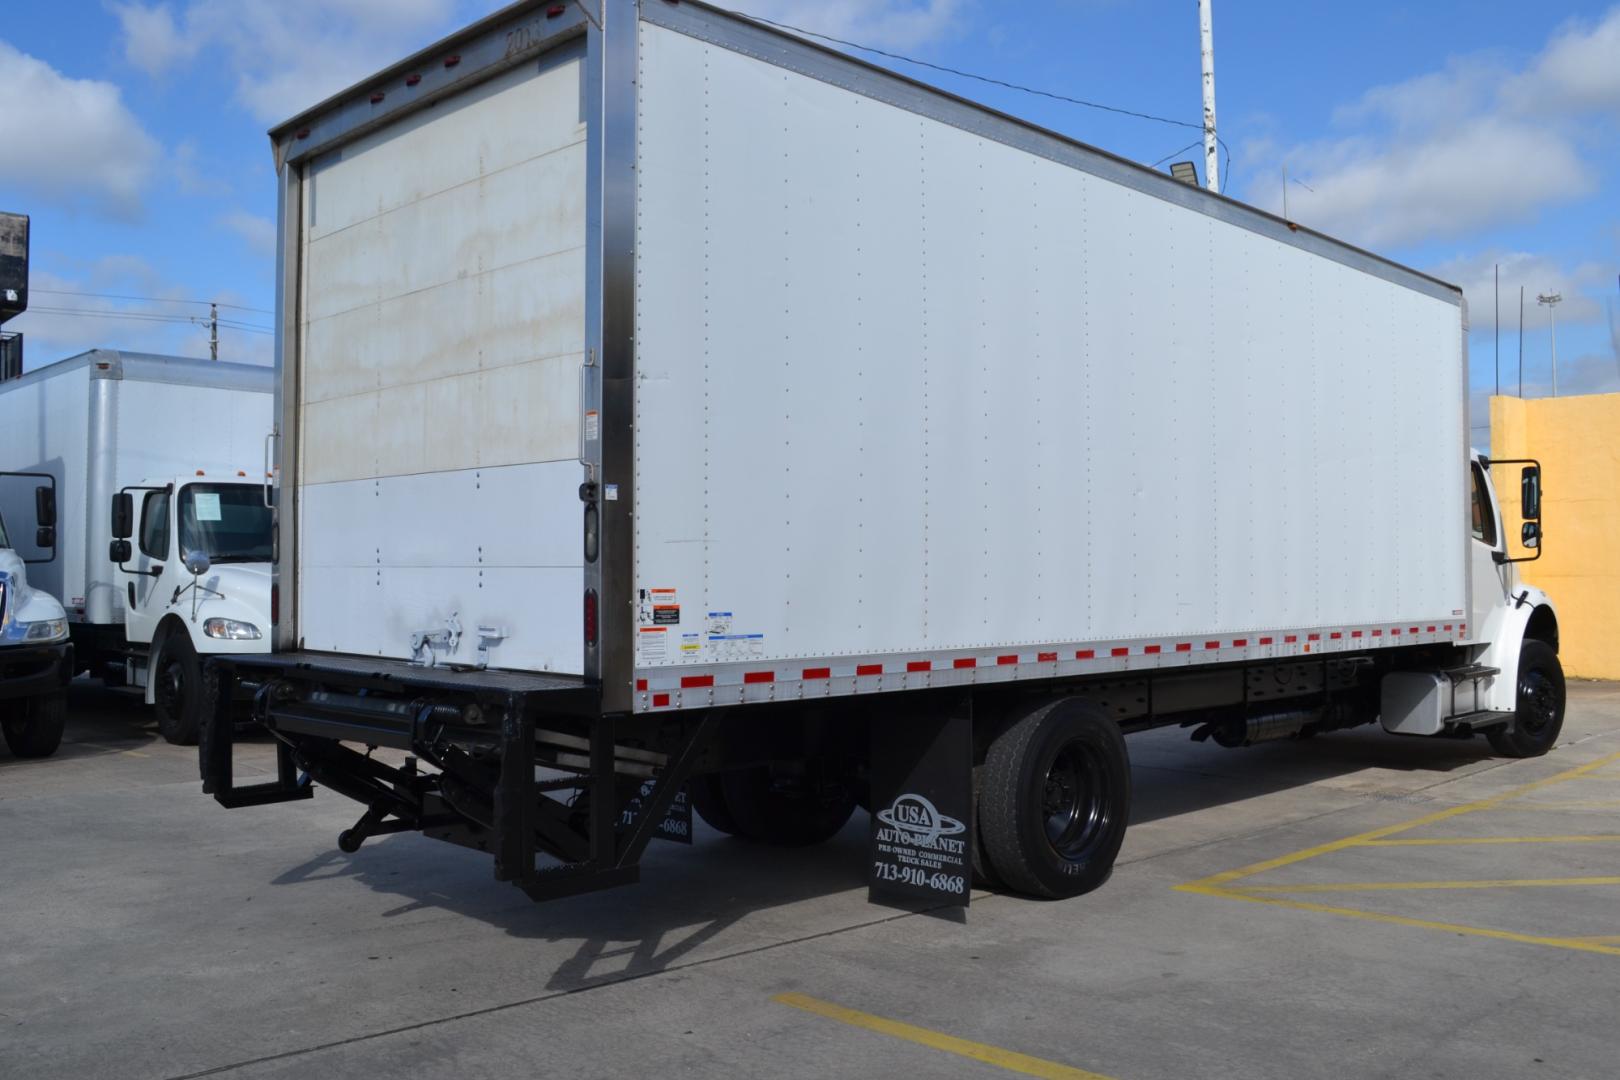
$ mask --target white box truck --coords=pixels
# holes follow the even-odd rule
[[[98,349],[42,367],[0,384],[0,466],[48,475],[62,498],[54,549],[32,570],[33,587],[57,598],[66,610],[77,669],[142,695],[154,708],[161,733],[173,743],[194,743],[205,712],[200,659],[213,654],[269,651],[272,543],[266,460],[273,423],[274,373],[270,367]],[[15,519],[27,507],[22,489],[0,485],[0,511]]]
[[[689,837],[691,807],[720,831],[783,845],[818,842],[870,809],[872,888],[965,904],[972,875],[1033,896],[1074,896],[1106,878],[1125,830],[1131,788],[1123,734],[1172,723],[1231,746],[1376,722],[1412,735],[1488,735],[1505,754],[1540,754],[1556,739],[1564,708],[1552,603],[1518,581],[1512,561],[1539,543],[1539,467],[1521,462],[1523,530],[1509,547],[1486,463],[1466,446],[1466,313],[1457,288],[1244,205],[700,2],[609,0],[599,29],[594,5],[517,3],[272,131],[281,194],[275,652],[214,662],[219,678],[262,682],[257,719],[279,742],[276,780],[236,785],[227,714],[204,729],[204,787],[227,807],[308,797],[322,783],[366,806],[339,846],[406,829],[492,852],[496,874],[540,898],[632,880],[648,839]],[[405,752],[401,765],[362,752],[369,745]]]

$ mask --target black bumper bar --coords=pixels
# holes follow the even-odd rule
[[[640,857],[696,764],[712,731],[714,719],[675,718],[652,727],[599,713],[599,688],[580,677],[418,667],[404,662],[304,653],[212,658],[206,672],[214,708],[202,734],[199,760],[205,790],[226,808],[308,798],[319,782],[367,807],[354,826],[339,836],[339,847],[352,852],[369,836],[410,830],[494,854],[496,879],[512,881],[537,900],[636,881]],[[276,779],[239,787],[233,769],[235,719],[228,706],[236,684],[255,681],[254,719],[278,741]],[[371,752],[379,747],[404,752],[385,759]]]
[[[72,643],[63,642],[57,644],[38,646],[20,646],[0,648],[0,700],[28,698],[64,689],[72,678],[74,653]]]

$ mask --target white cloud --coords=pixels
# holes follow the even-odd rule
[[[1489,56],[1453,60],[1442,70],[1372,89],[1334,115],[1342,134],[1288,147],[1263,142],[1247,144],[1248,199],[1275,211],[1282,207],[1281,168],[1309,186],[1290,186],[1287,209],[1293,219],[1360,244],[1386,248],[1459,235],[1474,229],[1529,220],[1543,207],[1580,198],[1596,189],[1595,170],[1583,160],[1580,147],[1593,115],[1620,108],[1620,13],[1618,6],[1599,21],[1566,23],[1536,55],[1516,70]]]
[[[464,14],[456,0],[190,0],[179,10],[166,3],[148,4],[136,1],[115,6],[123,30],[126,59],[156,77],[181,62],[201,62],[201,57],[223,57],[235,77],[237,101],[265,125],[284,120],[455,28],[457,14]],[[471,7],[478,12],[498,6],[498,0],[476,0]]]
[[[23,332],[27,371],[95,347],[205,358],[208,354],[207,305],[193,302],[188,290],[165,279],[146,259],[135,255],[113,255],[70,266],[64,274],[40,269],[41,256],[49,260],[51,252],[37,253],[30,271],[30,309],[7,323],[5,329]],[[272,361],[273,336],[240,327],[270,325],[269,315],[224,307],[219,316],[228,323],[219,329],[221,360],[268,364]],[[226,304],[244,303],[241,297],[224,292],[215,298]],[[141,296],[148,300],[120,300],[111,296]]]
[[[159,146],[123,103],[119,89],[110,82],[68,77],[44,62],[0,40],[0,144],[0,183],[15,185],[34,198],[74,208],[85,208],[120,219],[135,219],[141,214],[143,194],[159,154]]]
[[[1477,255],[1458,257],[1428,268],[1432,275],[1462,287],[1469,304],[1471,330],[1480,334],[1494,331],[1495,296],[1493,271],[1500,266],[1500,292],[1503,329],[1517,328],[1519,288],[1525,289],[1527,319],[1536,312],[1537,295],[1558,293],[1564,297],[1557,310],[1558,325],[1601,325],[1605,314],[1601,294],[1614,286],[1613,269],[1594,262],[1584,262],[1567,268],[1544,256],[1522,252],[1487,252]]]
[[[739,0],[738,7],[746,13],[865,45],[889,48],[913,48],[928,44],[950,34],[959,24],[958,16],[964,6],[960,0],[799,0]]]
[[[275,223],[266,217],[239,210],[235,210],[226,214],[220,219],[220,223],[243,240],[254,253],[264,256],[273,256],[276,248],[276,230]]]

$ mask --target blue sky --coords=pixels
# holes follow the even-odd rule
[[[1295,219],[1464,285],[1473,308],[1474,391],[1493,384],[1492,264],[1502,266],[1504,385],[1517,386],[1517,288],[1527,287],[1526,393],[1543,393],[1549,380],[1547,314],[1533,303],[1537,291],[1562,291],[1558,337],[1561,392],[1620,390],[1620,5],[1486,2],[1334,5],[1215,0],[1220,132],[1232,151],[1228,194],[1280,210],[1283,166],[1293,175],[1288,208]],[[9,3],[0,36],[0,208],[33,215],[33,308],[6,328],[27,332],[29,368],[93,345],[205,354],[206,334],[196,326],[151,318],[205,312],[194,304],[96,298],[83,293],[227,302],[222,358],[269,362],[272,297],[273,175],[265,129],[282,118],[493,8],[491,0],[63,0]],[[1191,123],[1200,117],[1197,22],[1191,1],[1037,0],[1015,4],[938,0],[734,0],[746,10],[942,64]],[[896,64],[908,73],[1148,164],[1196,139],[1190,130],[1102,113]]]

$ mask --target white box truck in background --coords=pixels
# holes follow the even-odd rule
[[[30,571],[34,588],[55,596],[66,609],[78,669],[139,692],[155,707],[160,730],[170,742],[193,743],[205,710],[199,657],[218,654],[269,650],[271,531],[265,460],[273,423],[274,371],[267,367],[95,349],[0,383],[0,466],[50,475],[61,502],[54,553]],[[0,484],[0,509],[10,520],[28,507],[13,489]]]
[[[1171,723],[1231,746],[1376,722],[1397,733],[1485,734],[1505,754],[1543,753],[1558,736],[1564,700],[1551,602],[1518,582],[1512,560],[1539,543],[1539,467],[1521,462],[1523,544],[1508,545],[1486,462],[1466,447],[1466,313],[1457,288],[1246,206],[699,2],[609,0],[601,29],[576,5],[517,3],[272,131],[281,188],[275,653],[215,661],[220,679],[262,682],[257,718],[279,742],[276,780],[242,787],[232,779],[230,717],[221,709],[203,732],[204,787],[227,807],[308,797],[322,783],[366,805],[341,847],[405,829],[494,853],[496,874],[540,898],[633,880],[647,840],[690,836],[690,807],[722,831],[785,845],[825,840],[863,803],[871,812],[872,888],[965,903],[972,874],[1039,897],[1076,896],[1105,880],[1124,833],[1131,788],[1123,734]],[[401,767],[359,752],[353,743],[406,751]]]

